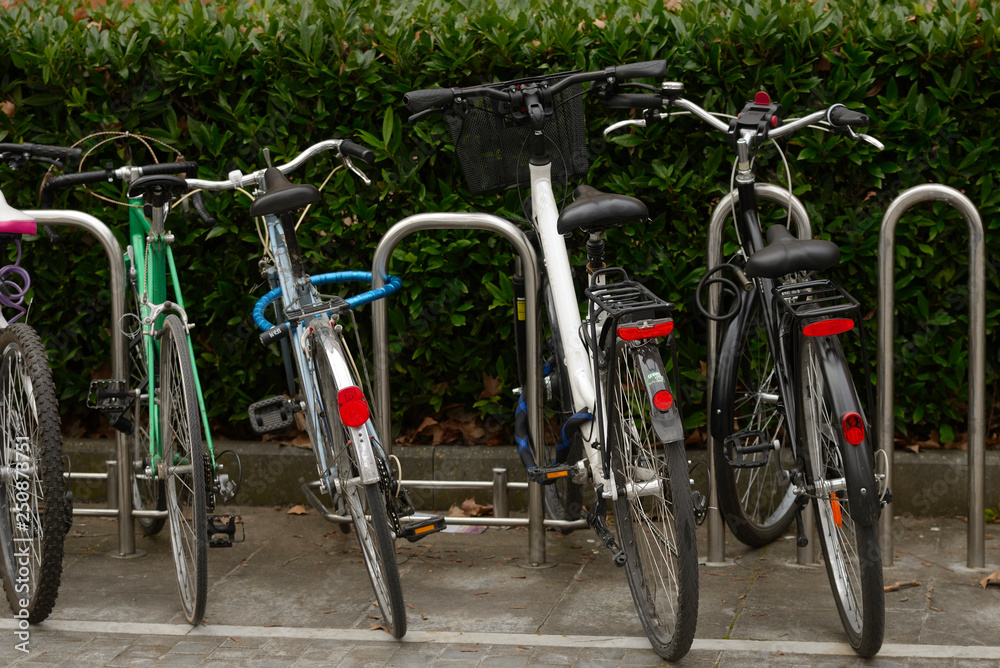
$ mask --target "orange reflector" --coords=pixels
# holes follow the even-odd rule
[[[349,427],[359,427],[365,424],[368,420],[370,416],[368,406],[361,389],[356,386],[350,386],[343,389],[338,392],[338,405],[340,417],[342,422]]]
[[[831,503],[833,515],[834,522],[838,527],[842,526],[842,514],[840,505],[839,498],[836,493],[832,493],[832,498]]]
[[[661,411],[665,411],[669,410],[673,402],[673,396],[666,390],[661,390],[656,392],[653,398],[653,403],[655,407]]]
[[[654,323],[642,324],[631,324],[618,327],[617,332],[620,338],[627,341],[631,341],[662,337],[669,335],[672,332],[674,324],[672,320],[668,320]]]
[[[413,534],[420,534],[435,530],[435,525],[428,525],[426,526],[420,527],[413,530]]]
[[[818,337],[835,335],[843,333],[850,330],[854,327],[854,323],[853,319],[842,318],[838,319],[831,319],[814,322],[804,326],[802,331],[804,335],[812,337]]]
[[[842,430],[845,440],[852,445],[858,445],[865,439],[865,430],[863,421],[860,415],[856,412],[846,412],[842,417]]]
[[[547,479],[553,479],[568,476],[569,471],[564,470],[560,471],[556,471],[547,473],[546,476]]]

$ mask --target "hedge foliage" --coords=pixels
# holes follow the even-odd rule
[[[341,169],[326,186],[324,202],[300,228],[300,240],[312,269],[367,268],[380,236],[395,222],[417,212],[477,209],[520,217],[517,193],[471,199],[465,189],[442,118],[408,123],[401,95],[416,88],[463,85],[660,58],[670,63],[670,78],[685,83],[685,96],[712,110],[734,113],[759,89],[768,90],[791,117],[837,101],[868,112],[885,149],[807,130],[786,144],[795,192],[805,202],[818,236],[836,240],[845,252],[837,278],[874,310],[876,242],[881,215],[898,191],[928,181],[964,189],[979,207],[991,238],[999,225],[1000,186],[998,25],[992,2],[921,3],[832,0],[827,2],[626,0],[555,2],[523,0],[361,0],[116,3],[81,11],[77,3],[25,0],[0,13],[1,139],[68,144],[101,130],[141,132],[174,145],[210,179],[262,166],[264,146],[280,162],[320,138],[355,136],[376,150],[375,185],[366,189]],[[512,412],[511,252],[502,241],[473,233],[411,236],[396,251],[391,268],[404,277],[404,292],[391,302],[394,413],[411,422],[449,405],[504,417]],[[707,220],[729,183],[732,158],[724,138],[685,116],[604,142],[599,131],[624,113],[588,106],[592,185],[641,197],[655,214],[652,223],[613,233],[613,254],[656,291],[676,302],[688,427],[704,424],[704,324],[693,305],[694,286],[703,274]],[[966,235],[962,219],[939,204],[914,211],[900,226],[897,256],[897,425],[949,439],[965,427]],[[170,222],[183,272],[212,419],[224,432],[240,434],[248,403],[280,390],[279,358],[259,345],[247,318],[262,286],[258,265],[260,245],[244,200],[227,193],[207,198],[218,225],[207,226],[188,213]],[[28,246],[26,263],[36,276],[31,320],[48,340],[67,417],[79,415],[89,378],[107,373],[107,271],[100,249],[78,232],[57,248],[42,239]],[[1000,351],[997,325],[1000,258],[992,241],[988,250],[988,383],[995,388]],[[79,191],[58,204],[88,211],[113,225],[123,243],[126,215]],[[26,209],[36,200],[39,173],[27,171],[2,180],[8,199]],[[138,144],[98,150],[88,165],[142,155]],[[319,184],[335,163],[328,157],[313,161],[296,178]],[[787,181],[776,151],[761,156],[766,181]]]

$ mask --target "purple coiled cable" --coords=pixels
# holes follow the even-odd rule
[[[0,306],[12,308],[18,313],[6,321],[11,324],[26,313],[26,309],[22,304],[31,284],[28,272],[20,266],[21,256],[21,250],[20,241],[15,239],[14,242],[17,249],[17,259],[13,264],[0,267]],[[21,282],[11,280],[14,276],[19,277]]]

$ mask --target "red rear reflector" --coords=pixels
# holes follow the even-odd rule
[[[754,103],[757,105],[768,105],[772,102],[769,96],[765,91],[761,91],[755,94]]]
[[[338,405],[341,421],[346,425],[350,427],[359,427],[365,424],[368,420],[370,415],[367,403],[360,388],[356,386],[350,386],[343,389],[338,392]]]
[[[850,331],[854,326],[854,320],[846,318],[840,318],[814,322],[804,326],[802,331],[804,335],[812,337],[818,337],[835,335]]]
[[[619,326],[617,330],[618,335],[622,340],[631,341],[662,337],[669,335],[673,329],[673,320],[648,324],[631,324],[624,326]]]
[[[843,415],[842,420],[842,429],[845,440],[852,445],[858,445],[865,439],[865,430],[863,421],[860,415],[856,412],[848,412]]]
[[[831,494],[832,498],[831,503],[834,522],[838,527],[842,526],[842,512],[838,496],[835,492]]]
[[[665,411],[669,410],[673,403],[673,396],[666,390],[661,390],[656,392],[653,398],[653,403],[655,407],[661,411]]]

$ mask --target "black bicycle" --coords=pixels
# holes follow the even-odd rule
[[[644,118],[615,124],[608,131],[690,113],[724,133],[735,152],[735,217],[740,250],[727,262],[711,269],[699,285],[699,306],[706,318],[727,323],[720,345],[710,409],[719,507],[735,537],[755,548],[777,539],[796,519],[799,546],[807,545],[800,510],[813,499],[824,560],[848,641],[860,656],[873,656],[881,647],[884,628],[883,574],[877,526],[881,510],[892,499],[883,476],[876,473],[877,444],[865,411],[874,396],[866,373],[863,394],[856,387],[842,347],[842,335],[854,331],[860,339],[863,369],[867,369],[860,303],[833,281],[818,275],[839,263],[840,249],[833,241],[796,238],[785,225],[774,224],[764,234],[759,217],[753,161],[765,144],[821,122],[832,132],[866,140],[881,148],[877,141],[852,129],[869,125],[869,118],[838,103],[798,119],[783,120],[780,107],[761,92],[729,123],[682,97],[683,84],[667,82],[655,93],[622,95],[608,102],[612,106],[645,106]],[[708,286],[720,286],[725,307],[713,312],[703,306],[700,297]],[[682,112],[659,112],[663,107],[678,107]]]

